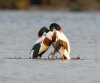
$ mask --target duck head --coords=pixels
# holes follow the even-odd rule
[[[38,35],[38,37],[41,38],[45,31],[46,33],[50,31],[45,27],[43,27],[39,30]]]
[[[51,29],[49,30],[57,29],[55,30],[62,31],[61,28],[61,26],[56,23],[52,23],[49,28]]]

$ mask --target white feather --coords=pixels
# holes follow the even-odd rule
[[[68,46],[68,52],[70,55],[70,46],[68,38],[65,36],[63,32],[56,31],[57,35],[57,37],[56,42],[59,38],[60,39],[66,42]]]
[[[34,50],[31,50],[30,56],[32,60]]]

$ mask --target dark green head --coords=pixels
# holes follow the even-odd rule
[[[59,31],[61,31],[61,29],[60,25],[59,25],[56,23],[52,23],[49,28],[52,32],[54,28],[55,29]]]
[[[47,33],[49,31],[46,27],[42,27],[39,31],[38,33],[38,37],[41,37],[44,33],[45,31]]]

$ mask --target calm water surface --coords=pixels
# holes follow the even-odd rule
[[[100,13],[82,13],[56,12],[36,11],[0,11],[0,83],[30,83],[28,82],[35,83],[84,83],[100,83]],[[82,60],[72,60],[68,61],[64,60],[65,61],[57,60],[40,60],[20,59],[6,59],[12,57],[17,57],[28,58],[29,56],[30,50],[32,47],[34,43],[38,38],[37,34],[39,29],[44,26],[50,27],[49,26],[49,25],[54,22],[55,22],[59,23],[62,27],[62,29],[65,34],[68,38],[70,42],[71,46],[71,57],[75,57],[79,54]],[[47,57],[52,50],[53,50],[52,45],[49,50],[42,56]]]

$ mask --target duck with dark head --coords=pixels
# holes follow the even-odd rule
[[[50,34],[48,35],[48,32],[46,32],[47,31],[43,28],[41,28],[38,35],[40,36],[38,37],[43,36],[43,34],[45,31],[47,34],[46,33],[47,38],[45,38],[44,43],[46,45],[47,41],[50,47],[51,44],[51,42],[54,48],[54,50],[55,51],[51,52],[52,56],[53,59],[56,52],[59,52],[61,56],[60,58],[62,59],[66,59],[70,60],[70,46],[68,38],[65,36],[61,29],[60,25],[59,25],[56,23],[52,23],[49,28],[51,33],[52,31],[53,33],[53,35]],[[50,39],[48,42],[48,38],[51,37],[51,41]],[[56,31],[54,31],[55,28]],[[41,35],[41,33],[42,33],[42,34]]]
[[[32,59],[37,59],[38,55],[41,59],[42,55],[43,54],[48,50],[48,49],[52,43],[52,39],[53,35],[54,34],[52,30],[48,30],[46,27],[42,27],[39,31],[38,33],[39,39],[38,41],[40,42],[36,42],[33,47],[31,51],[30,55]],[[45,31],[46,33],[46,35],[42,35],[44,34]]]
[[[54,48],[54,52],[52,52],[52,56],[54,56],[56,52],[59,52],[61,56],[61,59],[66,59],[70,60],[70,46],[68,38],[65,36],[61,29],[61,26],[56,23],[52,23],[49,28],[51,29],[52,28],[56,29],[55,33],[56,35],[56,41],[54,42],[52,42],[52,44]]]

